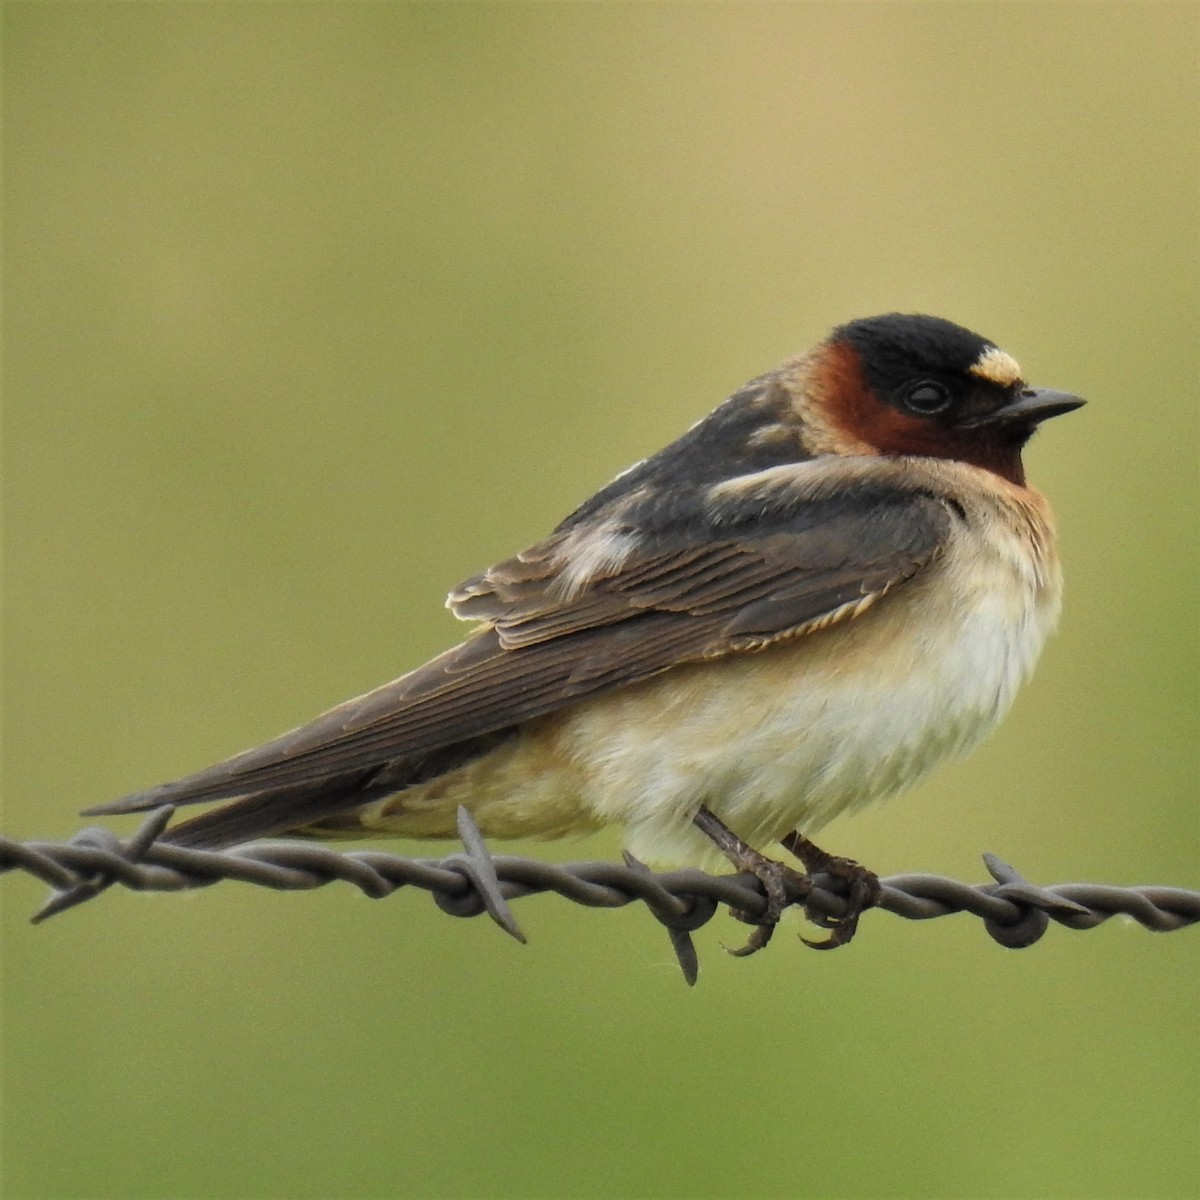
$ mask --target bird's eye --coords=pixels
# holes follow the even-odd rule
[[[912,411],[922,415],[930,415],[943,411],[951,404],[951,395],[945,386],[935,381],[925,380],[912,385],[904,391],[902,398],[904,405]]]

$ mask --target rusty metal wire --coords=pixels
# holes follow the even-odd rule
[[[158,840],[173,812],[166,808],[153,813],[133,837],[123,841],[110,831],[90,827],[68,841],[17,841],[0,837],[0,874],[18,869],[49,883],[55,893],[32,920],[41,921],[96,896],[114,883],[139,891],[175,891],[235,880],[279,890],[310,890],[338,880],[351,884],[372,898],[382,898],[407,885],[427,889],[443,912],[462,917],[486,914],[517,940],[525,942],[507,901],[549,891],[588,907],[619,907],[640,899],[666,928],[688,984],[695,983],[699,963],[690,934],[711,919],[720,904],[752,918],[765,909],[765,895],[757,879],[747,874],[713,876],[692,868],[656,874],[627,854],[624,865],[606,862],[555,863],[491,854],[466,810],[459,810],[459,832],[465,851],[437,859],[413,859],[375,851],[340,852],[321,845],[290,842],[254,842],[220,852],[187,849]],[[1024,948],[1039,940],[1052,920],[1071,929],[1090,929],[1121,913],[1153,931],[1169,931],[1200,922],[1200,892],[1161,886],[1125,887],[1076,883],[1037,888],[992,854],[983,857],[993,883],[973,885],[925,873],[884,878],[877,907],[907,919],[922,920],[964,911],[982,918],[987,933],[1003,947]],[[811,893],[796,899],[815,923],[830,927],[845,910],[844,880],[817,874]]]

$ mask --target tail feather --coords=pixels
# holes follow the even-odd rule
[[[288,834],[325,817],[345,811],[348,807],[379,798],[394,790],[391,786],[371,787],[369,781],[374,772],[359,772],[349,775],[320,779],[304,784],[253,793],[169,827],[160,840],[175,845],[196,849],[219,849],[251,840]]]
[[[161,839],[172,844],[201,849],[217,849],[258,838],[277,836],[301,831],[319,821],[351,813],[359,806],[432,780],[486,754],[512,737],[517,730],[509,727],[426,753],[388,760],[358,770],[329,774],[242,794],[195,817],[169,827]],[[188,803],[186,780],[161,786],[114,803],[85,810],[85,815],[140,811],[174,802],[174,795],[182,791]],[[205,771],[189,779],[204,778]]]

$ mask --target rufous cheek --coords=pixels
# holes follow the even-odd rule
[[[847,343],[835,343],[826,347],[816,369],[827,419],[847,442],[866,443],[878,454],[890,456],[920,456],[958,461],[986,469],[1015,484],[1025,483],[1019,446],[992,431],[955,429],[934,418],[912,415],[876,396],[865,380],[856,350]]]

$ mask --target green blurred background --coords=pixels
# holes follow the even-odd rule
[[[931,311],[975,327],[1016,354],[1033,382],[1079,391],[1093,403],[1036,440],[1029,465],[1059,513],[1069,588],[1063,630],[999,735],[902,802],[830,827],[822,842],[888,873],[921,869],[981,881],[980,851],[996,850],[1035,880],[1200,885],[1196,732],[1198,7],[1194,4],[6,4],[5,18],[6,430],[5,834],[61,838],[80,827],[79,808],[222,758],[419,663],[462,631],[439,606],[450,585],[535,538],[615,471],[670,439],[741,383],[849,318],[892,309]],[[17,1198],[620,1197],[1194,1197],[1198,1192],[1197,935],[1156,936],[1117,920],[1087,935],[1057,929],[1025,953],[1002,951],[967,917],[919,925],[871,915],[849,951],[812,955],[791,934],[747,962],[720,952],[744,930],[724,916],[700,933],[701,984],[684,988],[662,932],[643,910],[596,913],[546,898],[517,907],[531,944],[521,948],[484,922],[454,922],[417,894],[372,904],[346,888],[286,897],[232,884],[186,897],[113,894],[35,930],[24,923],[42,889],[4,879],[4,1196]],[[515,849],[562,859],[617,856],[613,835]]]

